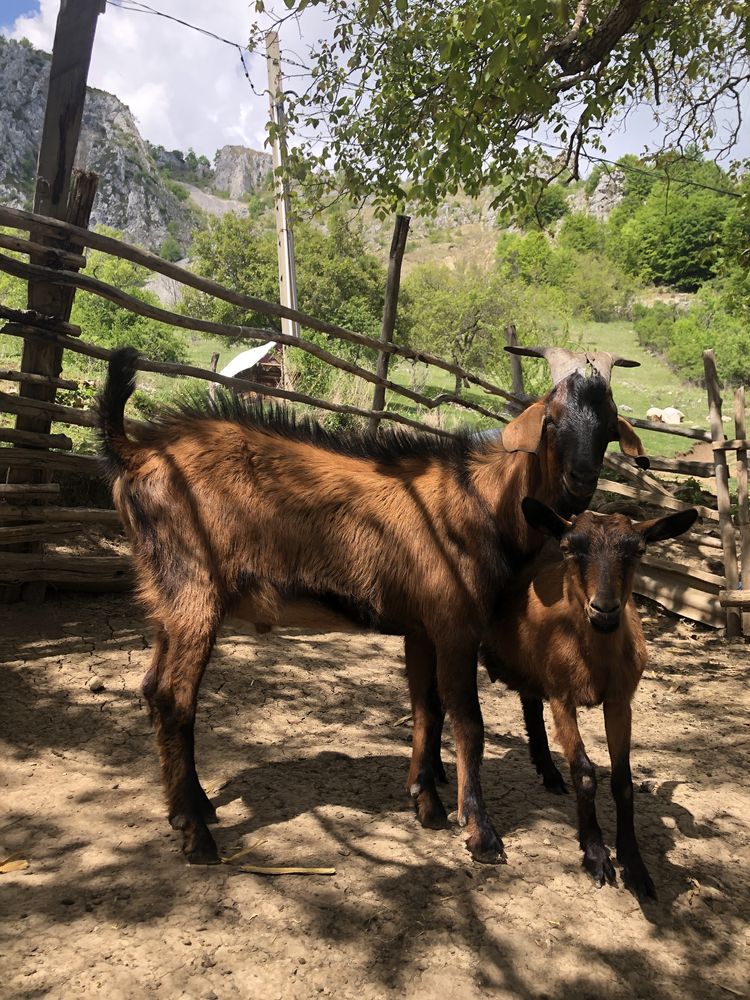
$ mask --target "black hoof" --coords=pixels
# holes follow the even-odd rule
[[[605,882],[612,886],[617,886],[617,878],[615,870],[606,847],[601,844],[594,844],[587,847],[584,852],[583,865],[592,877],[598,888],[604,887]]]
[[[183,838],[182,851],[190,864],[203,865],[211,865],[220,863],[217,846],[202,817],[197,815],[176,814],[170,817],[170,822],[173,828],[182,832]]]
[[[622,868],[622,877],[624,885],[636,895],[641,900],[648,898],[657,900],[657,893],[654,884],[640,856],[624,861],[619,858]]]
[[[423,828],[435,830],[444,829],[448,826],[448,817],[444,806],[436,791],[430,788],[424,789],[416,782],[409,790],[419,822]]]
[[[507,863],[507,857],[502,842],[493,831],[485,831],[481,833],[473,833],[466,841],[466,846],[473,859],[479,863],[495,865]]]
[[[204,847],[198,847],[192,850],[188,851],[183,848],[187,860],[190,865],[200,865],[204,866],[220,864],[220,860],[216,846],[213,842],[210,846]]]
[[[561,795],[568,794],[568,788],[561,774],[556,767],[552,770],[543,774],[543,783],[546,790],[554,794]]]

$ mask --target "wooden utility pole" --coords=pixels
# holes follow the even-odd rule
[[[389,263],[386,287],[383,317],[381,329],[381,343],[392,343],[396,318],[401,276],[401,269],[410,223],[410,217],[397,214],[389,255]],[[376,373],[383,380],[387,379],[390,357],[390,352],[380,350]],[[373,411],[383,411],[385,404],[385,386],[375,385],[372,407]],[[373,416],[369,421],[368,430],[371,434],[377,433],[380,417]]]
[[[72,187],[73,167],[79,139],[86,92],[87,79],[98,15],[106,9],[103,0],[61,0],[53,46],[46,110],[38,159],[34,206],[34,212],[79,225],[87,226],[96,188],[96,176],[91,174],[78,174],[76,185]],[[31,281],[29,285],[28,308],[65,320],[69,318],[75,290],[42,281]],[[60,376],[63,351],[61,347],[34,340],[25,340],[21,365],[21,371],[56,379]],[[53,382],[22,382],[19,395],[49,403],[54,400],[56,388]],[[17,416],[16,430],[49,434],[50,421],[47,416]],[[23,596],[34,603],[44,598],[44,584],[24,584]],[[42,245],[59,246],[49,235],[32,233],[31,238]],[[43,256],[31,256],[32,263],[45,263]],[[28,482],[29,472],[20,475]]]
[[[270,31],[265,35],[268,74],[270,109],[270,119],[275,128],[272,143],[279,278],[280,304],[297,310],[297,290],[293,232],[291,218],[291,206],[288,179],[281,171],[286,165],[285,116],[283,98],[283,86],[281,70],[281,61],[278,34],[274,31]],[[281,318],[282,333],[289,336],[300,336],[300,327],[296,321]],[[285,366],[282,364],[283,375],[285,379]]]

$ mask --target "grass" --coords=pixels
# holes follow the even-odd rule
[[[607,323],[580,323],[573,332],[580,335],[582,346],[611,352],[641,362],[640,368],[614,368],[612,375],[613,394],[618,405],[632,407],[632,414],[626,411],[622,415],[645,419],[647,410],[652,406],[675,406],[685,414],[684,425],[708,429],[706,418],[708,405],[704,389],[684,382],[660,359],[650,354],[639,345],[632,323],[622,321]],[[669,458],[690,449],[690,440],[661,433],[638,430],[647,452]]]
[[[706,427],[707,405],[703,389],[685,383],[662,361],[646,352],[638,343],[632,324],[623,321],[607,323],[586,322],[577,324],[571,331],[585,347],[610,351],[641,362],[641,367],[634,369],[617,368],[613,370],[613,392],[618,405],[632,408],[623,415],[645,418],[649,406],[676,406],[685,413],[686,425]],[[212,354],[219,353],[219,369],[248,344],[230,344],[225,339],[186,334],[186,346],[190,364],[209,369]],[[494,421],[475,412],[446,406],[437,416],[427,415],[428,419],[437,419],[444,429],[463,427],[479,430],[497,425]],[[689,450],[690,440],[656,432],[640,431],[647,452],[668,457]],[[418,390],[431,397],[442,392],[454,392],[454,378],[442,369],[421,369]],[[175,392],[174,380],[166,380],[159,376],[142,373],[138,385],[156,400],[169,399]],[[0,366],[15,367],[20,362],[21,342],[18,338],[0,335]],[[503,409],[502,400],[472,386],[463,389],[465,398],[494,410]],[[99,377],[99,373],[79,368],[77,356],[66,351],[64,375],[75,379]],[[413,387],[414,370],[411,364],[402,362],[391,367],[390,378],[401,385]],[[426,414],[409,401],[389,394],[388,405],[402,413],[424,420]],[[88,450],[92,444],[89,433],[83,430],[74,432],[76,447]],[[542,363],[525,358],[524,367]]]

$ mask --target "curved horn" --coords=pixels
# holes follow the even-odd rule
[[[624,367],[636,367],[640,365],[639,362],[626,359],[618,355],[614,355],[609,352],[603,351],[586,352],[586,359],[594,371],[598,374],[609,384],[611,380],[611,368],[616,365]]]
[[[556,385],[574,372],[579,371],[584,375],[587,362],[586,354],[572,351],[558,347],[543,347],[537,346],[529,347],[515,346],[505,346],[504,349],[510,353],[527,356],[544,358],[548,362],[554,386]]]

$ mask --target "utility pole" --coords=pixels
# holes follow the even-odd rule
[[[272,141],[279,279],[281,305],[297,310],[297,286],[289,186],[287,177],[282,174],[281,168],[286,166],[287,155],[285,133],[285,118],[279,41],[277,32],[269,31],[265,37],[269,86],[270,120],[276,128]],[[286,335],[300,337],[299,323],[282,317],[282,332]],[[282,379],[286,378],[285,367],[282,363]]]

